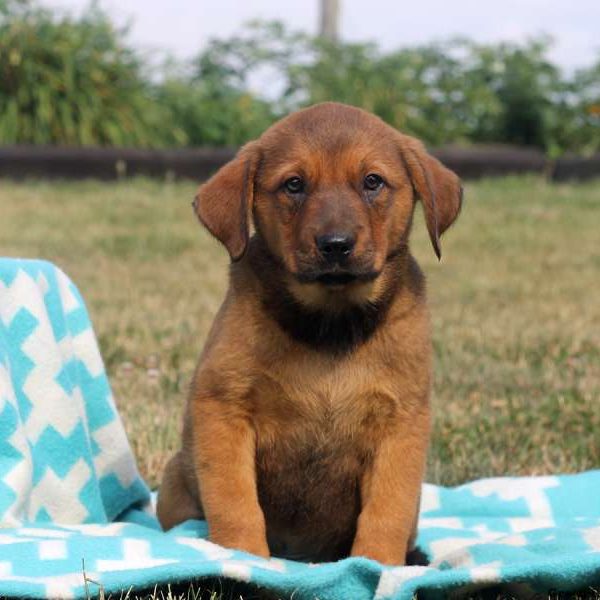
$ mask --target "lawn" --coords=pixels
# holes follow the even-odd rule
[[[443,239],[443,260],[439,264],[430,249],[420,217],[416,222],[412,248],[428,277],[435,345],[434,428],[427,480],[448,485],[483,476],[571,472],[600,466],[600,182],[578,185],[550,185],[538,178],[509,178],[467,183],[463,215]],[[111,183],[0,182],[0,255],[45,258],[56,262],[77,282],[89,305],[118,404],[143,475],[152,486],[158,484],[165,461],[178,446],[181,414],[190,375],[226,286],[227,253],[200,228],[189,207],[196,186],[188,182],[160,182],[140,179]]]

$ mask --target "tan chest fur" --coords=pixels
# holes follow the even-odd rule
[[[261,323],[263,332],[253,350],[253,385],[251,394],[252,414],[260,443],[268,445],[274,435],[281,436],[282,426],[291,437],[305,429],[326,431],[328,435],[341,440],[362,437],[375,427],[381,436],[381,429],[392,428],[395,420],[409,418],[416,398],[427,400],[430,376],[430,348],[428,315],[424,303],[412,301],[409,309],[400,301],[391,312],[385,326],[380,328],[372,338],[348,354],[331,354],[314,350],[292,342],[271,323]]]
[[[255,408],[252,413],[260,445],[267,446],[284,431],[290,444],[296,444],[298,437],[311,432],[314,436],[325,435],[331,442],[355,438],[366,429],[390,418],[401,408],[399,394],[401,385],[390,385],[390,376],[383,377],[381,364],[367,359],[359,367],[356,360],[350,360],[346,357],[323,358],[299,351],[296,360],[275,361],[260,366],[252,396],[252,401]]]

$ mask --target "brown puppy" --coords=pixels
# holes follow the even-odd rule
[[[317,561],[360,555],[389,564],[402,564],[414,540],[430,425],[431,347],[423,277],[407,246],[417,196],[423,203],[428,231],[436,254],[440,255],[439,237],[459,214],[462,192],[458,177],[425,152],[421,142],[401,134],[363,110],[329,102],[290,115],[240,150],[237,156],[201,187],[194,205],[201,222],[227,247],[232,259],[229,290],[211,330],[193,380],[184,423],[182,449],[168,464],[158,498],[158,517],[166,529],[190,518],[207,518],[211,541],[266,557],[271,554]]]

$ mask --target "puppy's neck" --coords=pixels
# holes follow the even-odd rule
[[[296,281],[278,258],[273,255],[260,235],[256,234],[250,241],[248,251],[244,260],[259,284],[261,299],[265,312],[273,318],[284,332],[295,340],[316,350],[337,354],[348,353],[371,338],[385,321],[396,298],[403,289],[419,296],[423,294],[423,278],[416,263],[405,247],[390,256],[378,278],[368,284],[350,285],[345,289],[331,291],[315,288],[323,284],[303,284]]]

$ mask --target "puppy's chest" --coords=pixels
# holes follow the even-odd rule
[[[360,506],[359,483],[368,465],[386,422],[397,417],[396,400],[381,387],[365,380],[358,368],[352,373],[345,369],[327,368],[319,369],[303,364],[295,373],[276,366],[265,373],[255,390],[255,407],[254,416],[257,439],[257,480],[260,502],[265,514],[270,542],[284,554],[306,553],[319,556],[324,550],[346,552],[351,541]]]
[[[326,364],[315,366],[304,363],[290,369],[280,366],[264,370],[254,389],[254,416],[258,445],[267,447],[281,444],[284,437],[286,446],[302,447],[306,445],[316,450],[327,447],[331,455],[336,449],[349,444],[355,446],[370,445],[367,437],[380,435],[400,415],[400,398],[395,386],[390,384],[389,377],[379,377],[375,369],[369,371],[368,367],[342,368]]]

